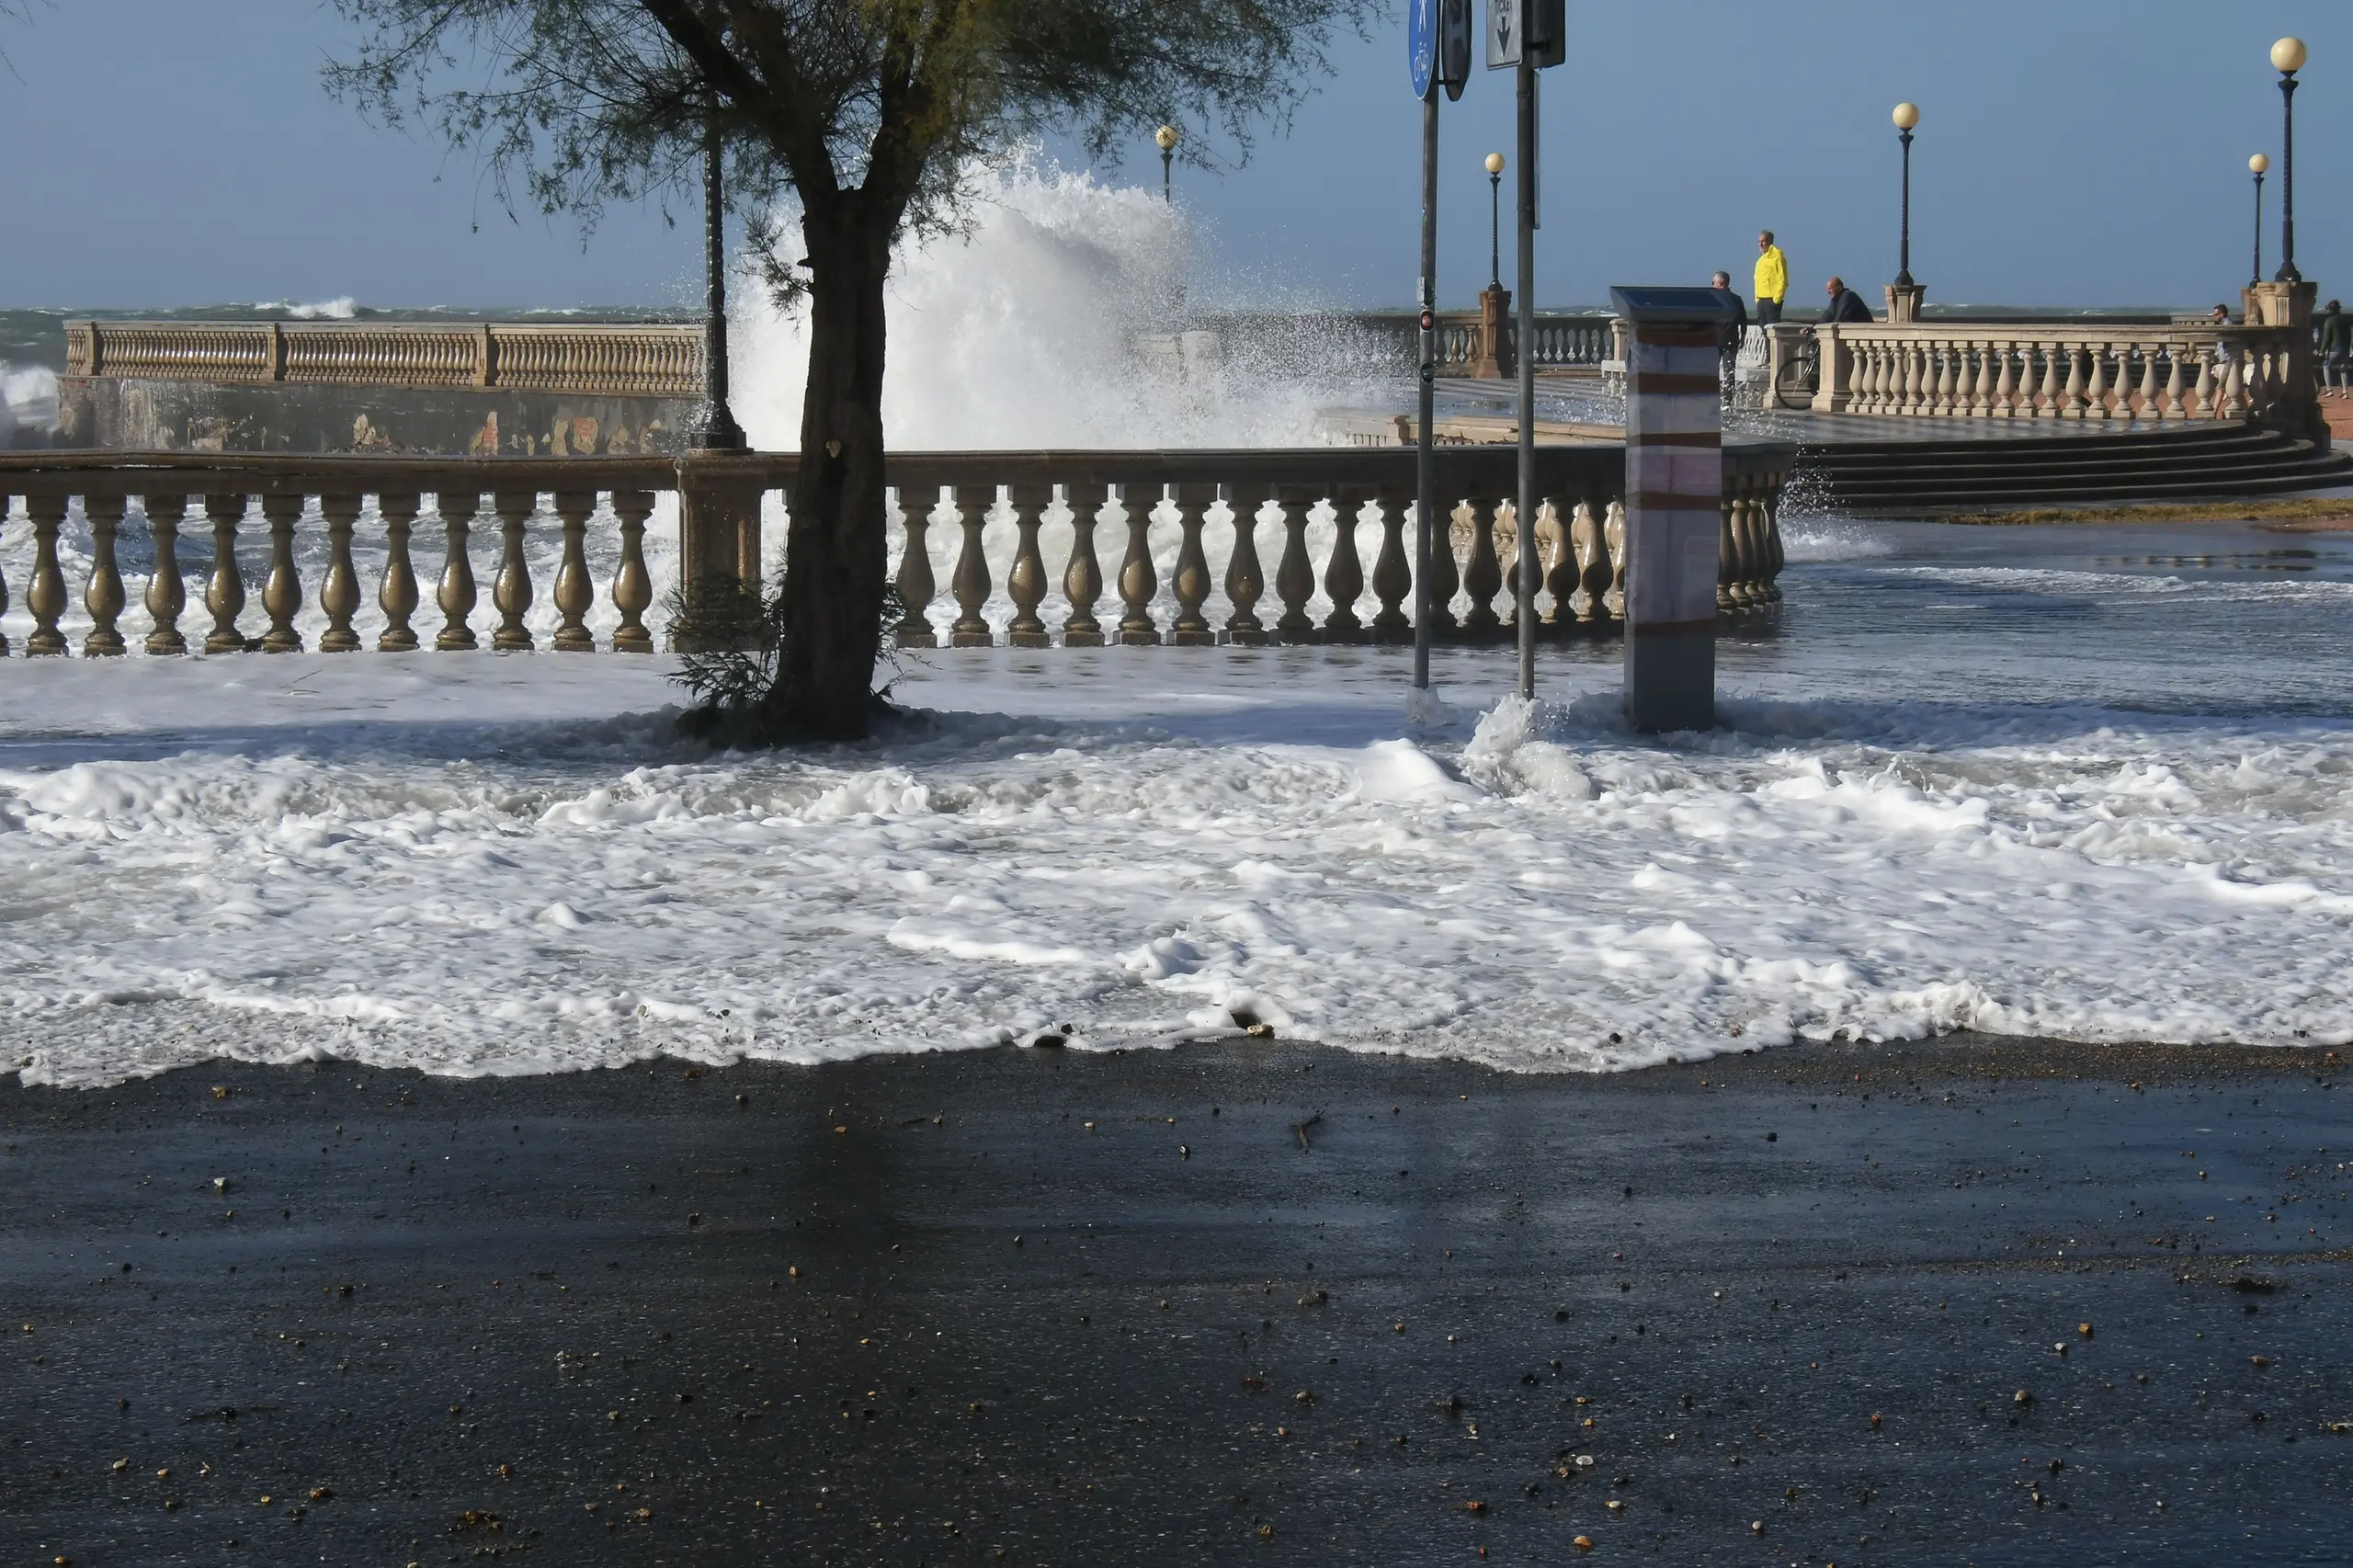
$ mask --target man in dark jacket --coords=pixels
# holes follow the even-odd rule
[[[1720,329],[1720,350],[1722,401],[1728,405],[1733,402],[1737,362],[1748,324],[1745,303],[1741,296],[1732,291],[1729,272],[1718,271],[1712,277],[1711,287],[1730,297],[1734,313]]]
[[[2353,316],[2346,315],[2340,301],[2332,299],[2315,322],[2316,340],[2323,365],[2324,396],[2353,396],[2353,366],[2347,363],[2353,357]]]
[[[1832,277],[1826,284],[1827,303],[1819,320],[1824,323],[1841,323],[1870,324],[1874,318],[1869,307],[1858,294],[1846,287],[1841,278]]]

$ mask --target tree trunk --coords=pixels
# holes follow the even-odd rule
[[[798,475],[790,495],[784,588],[787,631],[777,683],[767,700],[786,731],[823,739],[857,739],[869,733],[872,677],[880,645],[887,555],[882,396],[886,336],[884,290],[895,223],[877,221],[854,197],[803,216],[812,268],[810,347]]]

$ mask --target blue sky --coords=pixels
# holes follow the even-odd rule
[[[2195,304],[2226,297],[2249,269],[2249,153],[2279,150],[2279,98],[2265,52],[2276,35],[2298,32],[2314,52],[2299,96],[2300,263],[2327,290],[2353,267],[2353,8],[2337,0],[1652,0],[1640,6],[1570,0],[1570,61],[1548,75],[1540,303],[1597,302],[1610,283],[1699,278],[1717,265],[1745,271],[1759,225],[1779,231],[1804,298],[1834,269],[1873,290],[1894,270],[1897,152],[1888,110],[1903,97],[1924,108],[1915,158],[1915,269],[1937,301]],[[615,211],[587,244],[568,220],[506,219],[471,158],[369,126],[320,89],[317,65],[348,33],[321,0],[63,0],[26,25],[0,22],[16,76],[0,75],[7,245],[0,266],[0,305],[153,306],[344,296],[376,305],[680,304],[694,298],[694,242],[648,211]],[[1180,195],[1211,227],[1222,267],[1339,303],[1404,304],[1415,269],[1418,116],[1404,84],[1402,31],[1340,49],[1336,73],[1245,168],[1178,169]],[[1487,239],[1483,153],[1511,144],[1508,77],[1482,72],[1445,118],[1441,295],[1461,301],[1484,279]],[[1142,131],[1125,177],[1157,182],[1156,160]],[[2275,172],[2266,270],[2278,261]]]

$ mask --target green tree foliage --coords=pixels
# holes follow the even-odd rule
[[[1304,84],[1324,73],[1335,37],[1367,22],[1376,0],[335,0],[359,34],[354,50],[327,67],[327,84],[388,125],[420,124],[484,159],[502,199],[594,222],[608,203],[680,191],[714,125],[726,145],[729,199],[741,207],[777,203],[798,214],[808,262],[774,274],[810,311],[810,360],[778,625],[789,626],[766,698],[773,733],[863,735],[886,584],[881,396],[885,353],[883,287],[896,245],[911,232],[955,222],[961,170],[1025,139],[1051,133],[1110,155],[1164,119],[1187,131],[1186,156],[1199,162],[1216,144],[1245,156],[1257,129],[1282,121]]]

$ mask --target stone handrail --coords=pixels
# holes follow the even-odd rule
[[[433,324],[327,322],[157,322],[83,320],[67,323],[67,376],[200,381],[234,384],[286,382],[414,388],[483,389],[679,398],[701,396],[701,331],[692,325],[582,324]]]
[[[2293,328],[2199,325],[2040,325],[1931,323],[1824,324],[1812,329],[1819,368],[1811,406],[1816,412],[1886,416],[2166,421],[2215,418],[2267,420],[2291,397],[2302,334]],[[1783,333],[1776,346],[1792,353],[1803,346],[1793,334]],[[1777,364],[1774,385],[1787,386]]]
[[[553,649],[595,652],[589,528],[612,567],[605,602],[619,622],[602,645],[617,652],[652,653],[654,593],[642,540],[661,492],[676,493],[682,576],[758,575],[762,500],[794,479],[791,456],[457,460],[178,454],[0,454],[0,491],[31,520],[26,654],[66,653],[68,592],[59,539],[72,522],[87,525],[85,654],[122,654],[130,592],[117,553],[125,528],[145,535],[153,567],[140,593],[148,653],[301,651],[306,599],[324,613],[321,652],[361,649],[361,545],[373,574],[379,651],[478,648],[522,651],[540,645],[526,620],[538,597],[529,546],[553,538]],[[889,459],[902,646],[1062,645],[1402,642],[1411,640],[1413,451],[1321,448],[1291,450],[901,453]],[[1623,449],[1591,448],[1539,450],[1543,634],[1608,630],[1622,619],[1625,567]],[[1456,497],[1433,569],[1434,633],[1469,642],[1503,637],[1509,623],[1516,453],[1506,449],[1449,449],[1440,460],[1441,494]],[[1777,513],[1793,452],[1784,446],[1726,450],[1719,602],[1729,612],[1773,603],[1782,560]],[[192,520],[210,532],[211,567],[198,589],[210,629],[183,632],[189,584],[177,566],[177,540]],[[982,532],[993,517],[1016,536],[1004,591],[1013,609],[1002,636],[987,614],[998,593]],[[497,532],[490,597],[497,624],[480,628],[472,529],[485,516]],[[249,583],[238,551],[264,545],[258,637],[242,624]],[[928,613],[942,596],[930,533],[953,545],[947,580],[955,612],[944,627]],[[425,597],[411,543],[440,556],[426,569],[438,631],[412,626]],[[1040,538],[1048,522],[1069,540],[1051,578]],[[1177,540],[1165,602],[1152,540]],[[1381,540],[1368,574],[1357,528],[1377,524]],[[1113,528],[1117,573],[1107,575],[1097,530]],[[1333,537],[1319,561],[1309,544],[1313,516]],[[1225,561],[1222,583],[1211,583],[1207,528]],[[1221,585],[1228,613],[1213,625],[1205,607]],[[1277,563],[1269,583],[1257,543],[1262,533]],[[1379,608],[1359,615],[1368,586]]]

